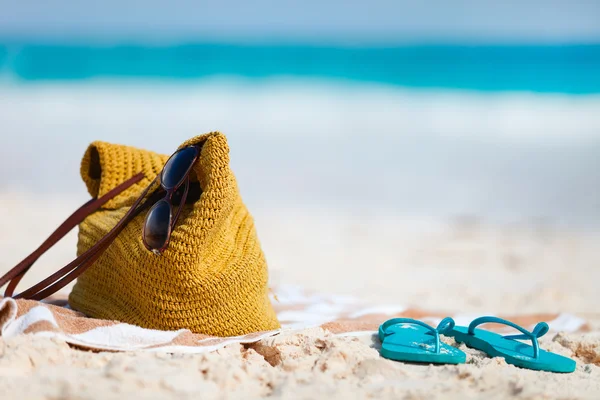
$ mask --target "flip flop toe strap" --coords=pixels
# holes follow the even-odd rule
[[[496,323],[506,325],[515,328],[523,334],[502,336],[506,339],[519,340],[531,340],[533,348],[534,358],[539,358],[539,349],[538,338],[543,336],[549,331],[549,327],[547,323],[541,322],[536,325],[532,332],[530,332],[521,326],[507,320],[491,316],[483,316],[472,321],[468,328],[468,334],[473,335],[476,326],[487,323]]]
[[[444,334],[444,333],[452,330],[455,326],[455,321],[450,317],[445,317],[445,318],[441,320],[436,329],[438,332]]]

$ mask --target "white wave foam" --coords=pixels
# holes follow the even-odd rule
[[[600,171],[597,154],[600,149],[600,95],[575,96],[525,93],[492,93],[410,90],[386,86],[284,79],[253,82],[224,79],[154,84],[108,81],[89,83],[1,84],[0,89],[0,122],[3,145],[0,151],[0,167],[7,172],[0,186],[59,190],[79,185],[78,162],[85,148],[93,139],[122,143],[168,153],[184,140],[203,131],[220,130],[227,134],[232,148],[232,162],[247,201],[263,204],[264,200],[282,204],[325,204],[398,208],[425,212],[466,213],[516,212],[539,216],[598,217],[600,194],[591,188],[600,187]]]
[[[252,134],[265,137],[308,136],[344,138],[363,135],[389,136],[427,134],[443,136],[517,140],[600,138],[600,95],[577,96],[556,94],[471,92],[463,91],[413,90],[373,84],[351,84],[295,79],[274,79],[258,82],[229,79],[214,80],[148,84],[123,81],[97,81],[90,83],[3,84],[0,88],[0,117],[5,126],[20,126],[25,117],[34,117],[38,123],[51,126],[65,123],[106,130],[106,134],[139,143],[149,136],[158,139],[164,137],[164,131],[169,130],[179,137],[187,137],[191,132],[219,129],[234,135]],[[61,132],[62,136],[83,134],[83,132]]]

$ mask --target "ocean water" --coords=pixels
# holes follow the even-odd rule
[[[252,209],[281,209],[297,208],[365,215],[402,215],[449,218],[467,215],[502,221],[542,220],[565,225],[600,229],[600,74],[599,46],[492,47],[442,46],[395,48],[329,48],[269,46],[201,45],[152,47],[134,46],[101,47],[7,43],[2,46],[0,89],[0,168],[6,172],[0,183],[0,192],[29,192],[87,199],[79,175],[79,161],[87,145],[94,140],[114,141],[170,154],[183,140],[200,133],[219,129],[229,137],[231,162],[246,202]]]
[[[98,77],[120,77],[129,79],[186,80],[225,75],[257,79],[279,76],[289,76],[379,83],[405,87],[444,89],[460,89],[494,91],[523,91],[583,94],[600,93],[600,45],[577,45],[513,46],[422,45],[394,47],[333,47],[296,44],[278,45],[201,43],[197,44],[160,45],[84,45],[28,42],[0,38],[0,70],[23,81],[58,80],[82,80]]]

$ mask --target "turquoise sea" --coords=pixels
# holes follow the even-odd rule
[[[185,80],[221,76],[233,76],[257,80],[274,77],[301,77],[378,83],[410,88],[455,89],[490,91],[525,91],[545,93],[587,94],[600,92],[600,44],[578,45],[428,45],[352,47],[319,46],[300,44],[274,45],[246,44],[195,43],[171,45],[134,45],[66,44],[4,39],[0,39],[0,72],[23,81],[69,81],[93,78],[114,78],[164,80]]]

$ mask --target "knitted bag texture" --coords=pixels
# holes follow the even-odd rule
[[[201,153],[193,168],[190,178],[203,189],[200,198],[191,204],[185,205],[173,233],[168,247],[162,255],[155,255],[144,247],[142,240],[142,227],[146,212],[143,212],[130,222],[97,261],[79,277],[69,297],[71,307],[95,318],[116,320],[148,328],[166,330],[189,329],[194,332],[218,336],[230,336],[280,328],[268,296],[268,274],[266,261],[256,234],[253,219],[242,201],[235,178],[229,166],[229,149],[225,136],[217,131],[190,139],[179,147],[201,145]],[[140,172],[146,174],[144,179],[112,199],[100,210],[87,217],[79,226],[78,255],[86,251],[111,230],[125,214],[141,193],[161,171],[169,156],[131,147],[94,141],[85,152],[81,166],[81,175],[92,197],[102,196],[120,183]]]

